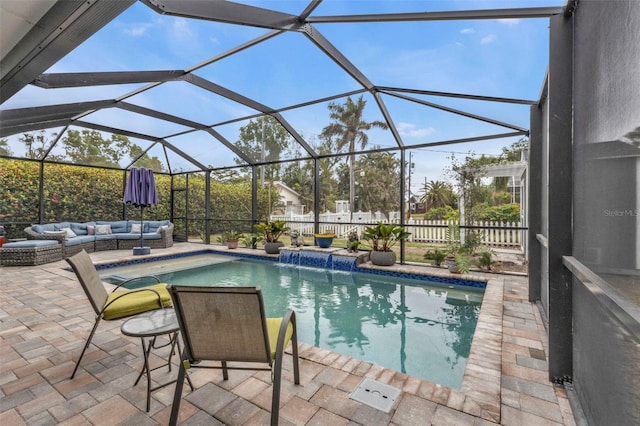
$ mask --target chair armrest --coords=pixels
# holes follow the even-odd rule
[[[141,276],[128,279],[118,284],[112,291],[113,292],[117,290],[123,286],[124,285],[137,280],[148,279],[150,278],[155,280],[157,282],[155,283],[160,283],[160,279],[157,277],[153,275],[148,275],[146,276]]]
[[[32,240],[55,240],[59,241],[63,246],[66,239],[66,235],[48,234],[43,234],[37,233],[30,227],[23,229],[27,236],[27,239]]]
[[[288,310],[283,317],[281,325],[279,330],[276,348],[276,363],[280,363],[284,352],[284,348],[287,330],[289,323],[291,323],[293,328],[293,332],[291,338],[291,342],[297,342],[297,335],[296,318],[294,310]]]

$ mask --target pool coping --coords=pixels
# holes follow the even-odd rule
[[[395,276],[401,278],[424,280],[445,284],[459,285],[485,289],[488,278],[476,276],[471,274],[452,274],[445,270],[402,264],[398,264],[387,267],[380,267],[366,263],[358,263],[354,269],[346,272],[356,272],[377,275]],[[132,265],[192,256],[208,254],[216,254],[239,258],[247,258],[273,262],[278,260],[278,255],[258,254],[252,249],[228,249],[208,248],[204,249],[166,255],[152,255],[141,257],[123,259],[112,262],[96,263],[96,269],[101,270]],[[344,250],[345,253],[335,252],[329,254],[336,256],[353,257]]]
[[[491,277],[468,274],[463,275],[437,271],[416,265],[397,264],[390,267],[379,268],[368,264],[360,264],[358,269],[382,269],[388,272],[426,276],[437,276],[456,280],[465,279],[486,284],[482,304],[460,390],[411,376],[361,360],[303,343],[299,343],[299,356],[304,359],[354,375],[370,378],[400,389],[404,392],[492,422],[500,423],[501,413],[502,325],[504,276]],[[226,249],[226,247],[203,248],[169,255],[153,254],[142,257],[127,257],[123,259],[95,263],[98,269],[106,269],[105,266],[115,264],[121,266],[203,254],[218,254],[243,258],[248,257],[271,261],[276,261],[279,255],[256,254],[254,249]]]

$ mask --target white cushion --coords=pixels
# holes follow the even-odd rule
[[[163,226],[159,226],[156,232],[159,234],[161,233],[163,229],[167,229],[170,227],[167,225],[161,225]]]
[[[68,228],[61,228],[61,231],[63,231],[66,233],[66,237],[69,238],[77,237],[77,235],[72,229]]]
[[[112,234],[111,227],[111,226],[107,224],[108,225],[95,225],[95,235],[107,235]]]
[[[132,224],[131,227],[131,233],[139,234],[141,233],[142,225],[140,224]]]

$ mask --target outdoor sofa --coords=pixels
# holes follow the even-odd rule
[[[132,220],[114,221],[66,222],[33,225],[24,229],[28,240],[56,240],[61,244],[63,257],[67,258],[83,250],[89,252],[120,249],[131,249],[140,245],[140,230],[141,222]],[[173,225],[169,220],[159,221],[149,221],[145,220],[142,224],[144,246],[152,248],[166,248],[173,246]]]

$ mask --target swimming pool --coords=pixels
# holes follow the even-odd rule
[[[261,286],[263,293],[267,316],[281,316],[288,308],[296,311],[300,341],[457,389],[460,389],[484,293],[484,289],[407,279],[401,277],[293,266],[260,260],[236,259],[224,256],[212,256],[213,264],[199,266],[193,262],[182,265],[176,270],[175,262],[145,263],[142,273],[139,267],[113,268],[102,274],[108,282],[109,276],[124,277],[154,273],[163,281],[174,284],[236,286]]]

